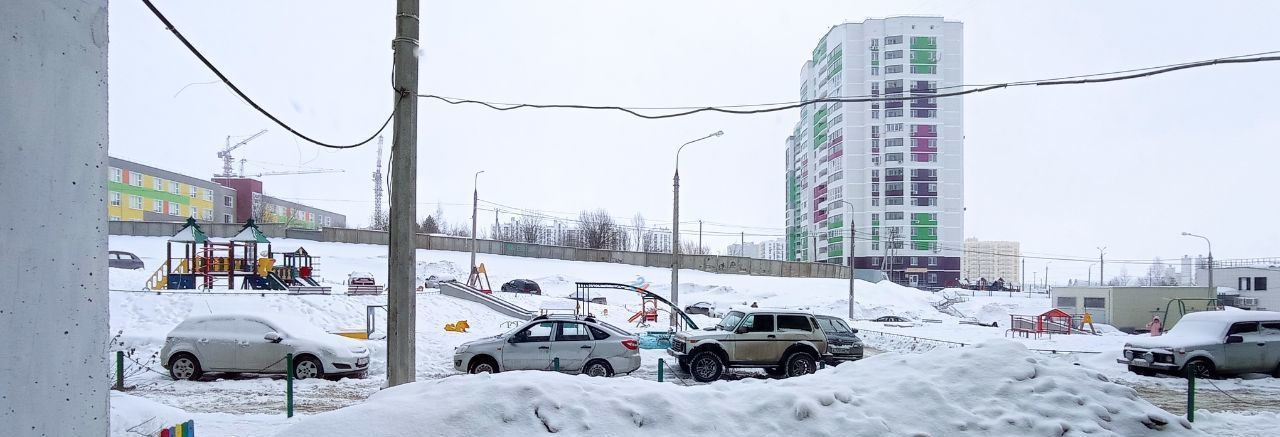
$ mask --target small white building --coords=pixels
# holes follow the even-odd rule
[[[1280,293],[1273,288],[1280,288],[1280,264],[1259,263],[1254,265],[1240,266],[1214,267],[1213,276],[1214,285],[1220,289],[1225,288],[1237,290],[1240,297],[1256,299],[1256,306],[1251,309],[1280,310]],[[1197,265],[1196,278],[1196,284],[1203,287],[1207,286],[1208,274],[1205,264],[1201,263]]]
[[[1161,316],[1165,331],[1172,327],[1185,313],[1206,310],[1217,305],[1217,295],[1211,296],[1205,287],[1161,286],[1139,287],[1096,287],[1053,287],[1050,292],[1051,302],[1055,307],[1073,315],[1082,315],[1087,312],[1091,314],[1094,323],[1111,325],[1125,332],[1145,331],[1147,323],[1155,316]]]

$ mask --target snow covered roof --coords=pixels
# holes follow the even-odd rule
[[[170,242],[203,243],[208,240],[208,238],[193,218],[188,218],[186,223],[182,229],[168,240]]]
[[[249,219],[239,233],[230,239],[229,241],[244,242],[269,243],[270,242],[255,224],[253,219]]]
[[[734,305],[729,309],[733,311],[740,311],[746,313],[766,313],[789,314],[810,315],[814,314],[810,311],[805,311],[792,309],[780,308],[761,307],[753,308],[748,306],[738,305]]]

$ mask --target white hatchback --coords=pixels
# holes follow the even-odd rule
[[[286,373],[286,354],[293,353],[295,377],[299,379],[327,377],[332,379],[345,376],[362,377],[367,373],[370,351],[361,341],[329,333],[305,321],[279,315],[224,314],[189,317],[170,332],[161,351],[161,362],[175,380],[198,380],[206,371],[240,373]]]

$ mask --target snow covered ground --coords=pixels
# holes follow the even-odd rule
[[[191,382],[169,380],[152,356],[158,352],[168,331],[189,315],[246,310],[273,311],[300,316],[327,330],[364,329],[367,305],[386,305],[386,296],[346,296],[342,280],[352,271],[372,272],[380,284],[386,284],[386,246],[275,239],[273,243],[305,247],[318,258],[317,273],[336,294],[304,296],[239,292],[232,294],[139,292],[146,280],[164,258],[165,238],[111,236],[110,249],[134,252],[148,264],[144,271],[111,270],[111,328],[120,348],[131,351],[127,384],[138,387],[130,395],[180,409],[196,420],[202,435],[271,435],[300,419],[284,420],[284,381],[273,377],[210,375],[215,381]],[[858,321],[853,322],[870,346],[890,351],[917,352],[957,346],[924,338],[972,345],[1004,336],[1009,314],[1037,314],[1050,308],[1048,298],[1038,295],[978,295],[954,306],[960,313],[986,323],[997,321],[1001,328],[969,325],[932,307],[942,296],[889,283],[857,283]],[[758,302],[761,306],[799,308],[842,317],[847,311],[847,280],[788,278],[717,274],[689,270],[681,272],[680,301],[685,304],[703,301],[714,303],[718,310]],[[451,360],[454,345],[507,330],[510,319],[476,303],[450,298],[429,290],[417,294],[417,374],[419,381],[444,379],[440,386],[461,387],[481,381],[469,376],[454,377]],[[578,262],[486,255],[481,255],[496,289],[508,279],[529,278],[541,284],[544,296],[500,294],[503,298],[534,311],[547,304],[562,306],[577,281],[630,283],[639,277],[651,281],[649,289],[660,295],[670,294],[669,270],[617,264]],[[1096,351],[1100,354],[1034,355],[1038,362],[1072,364],[1135,387],[1167,393],[1185,392],[1185,380],[1135,376],[1113,361],[1129,335],[1116,333],[1102,336],[1056,335],[1052,338],[1011,340],[1033,349]],[[377,339],[384,332],[385,312],[376,310],[374,340],[366,341],[374,353],[368,379],[297,382],[298,414],[303,417],[362,403],[377,392],[373,404],[392,391],[378,393],[385,378],[385,342]],[[750,380],[711,384],[715,388],[682,387],[674,377],[662,388],[653,388],[659,358],[667,357],[662,350],[643,350],[644,366],[630,377],[610,380],[608,386],[630,391],[632,383],[666,397],[668,390],[705,390],[723,394],[737,383],[760,390],[794,387],[787,382]],[[1197,429],[1230,431],[1216,435],[1235,435],[1249,432],[1251,424],[1280,425],[1274,414],[1240,412],[1266,410],[1232,405],[1231,413],[1198,412]],[[626,320],[639,308],[640,298],[624,290],[599,290],[592,295],[607,297],[609,305],[591,310],[612,324],[637,330],[666,330],[666,314],[652,327],[637,327]],[[418,280],[435,273],[465,277],[469,253],[419,250]],[[1275,397],[1280,391],[1276,378],[1217,380],[1217,386],[1234,393]],[[938,321],[899,327],[865,321],[885,314]],[[519,385],[539,381],[561,381],[559,375],[541,373],[504,381]],[[467,333],[445,332],[443,325],[466,319],[472,329]],[[112,405],[123,414],[148,408],[126,400]],[[698,325],[711,325],[716,319],[694,315]],[[856,372],[876,376],[881,368],[873,366]],[[913,360],[895,353],[876,360]],[[940,349],[927,355],[957,354],[961,352]],[[784,396],[790,401],[803,396],[793,392]],[[584,381],[565,376],[566,385]]]

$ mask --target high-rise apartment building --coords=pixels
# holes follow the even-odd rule
[[[985,241],[974,238],[964,240],[964,252],[962,267],[962,277],[975,284],[982,279],[990,283],[1002,278],[1007,285],[1022,285],[1021,271],[1020,266],[1021,260],[1020,243],[1015,241]]]
[[[858,103],[830,102],[806,105],[786,145],[787,191],[787,259],[847,264],[851,256],[858,269],[882,270],[895,282],[924,287],[941,287],[959,282],[963,249],[963,97],[936,98],[935,94],[957,89],[963,82],[963,24],[934,17],[895,17],[834,26],[819,42],[801,69],[800,97],[804,100],[841,97],[874,97],[897,100]]]

